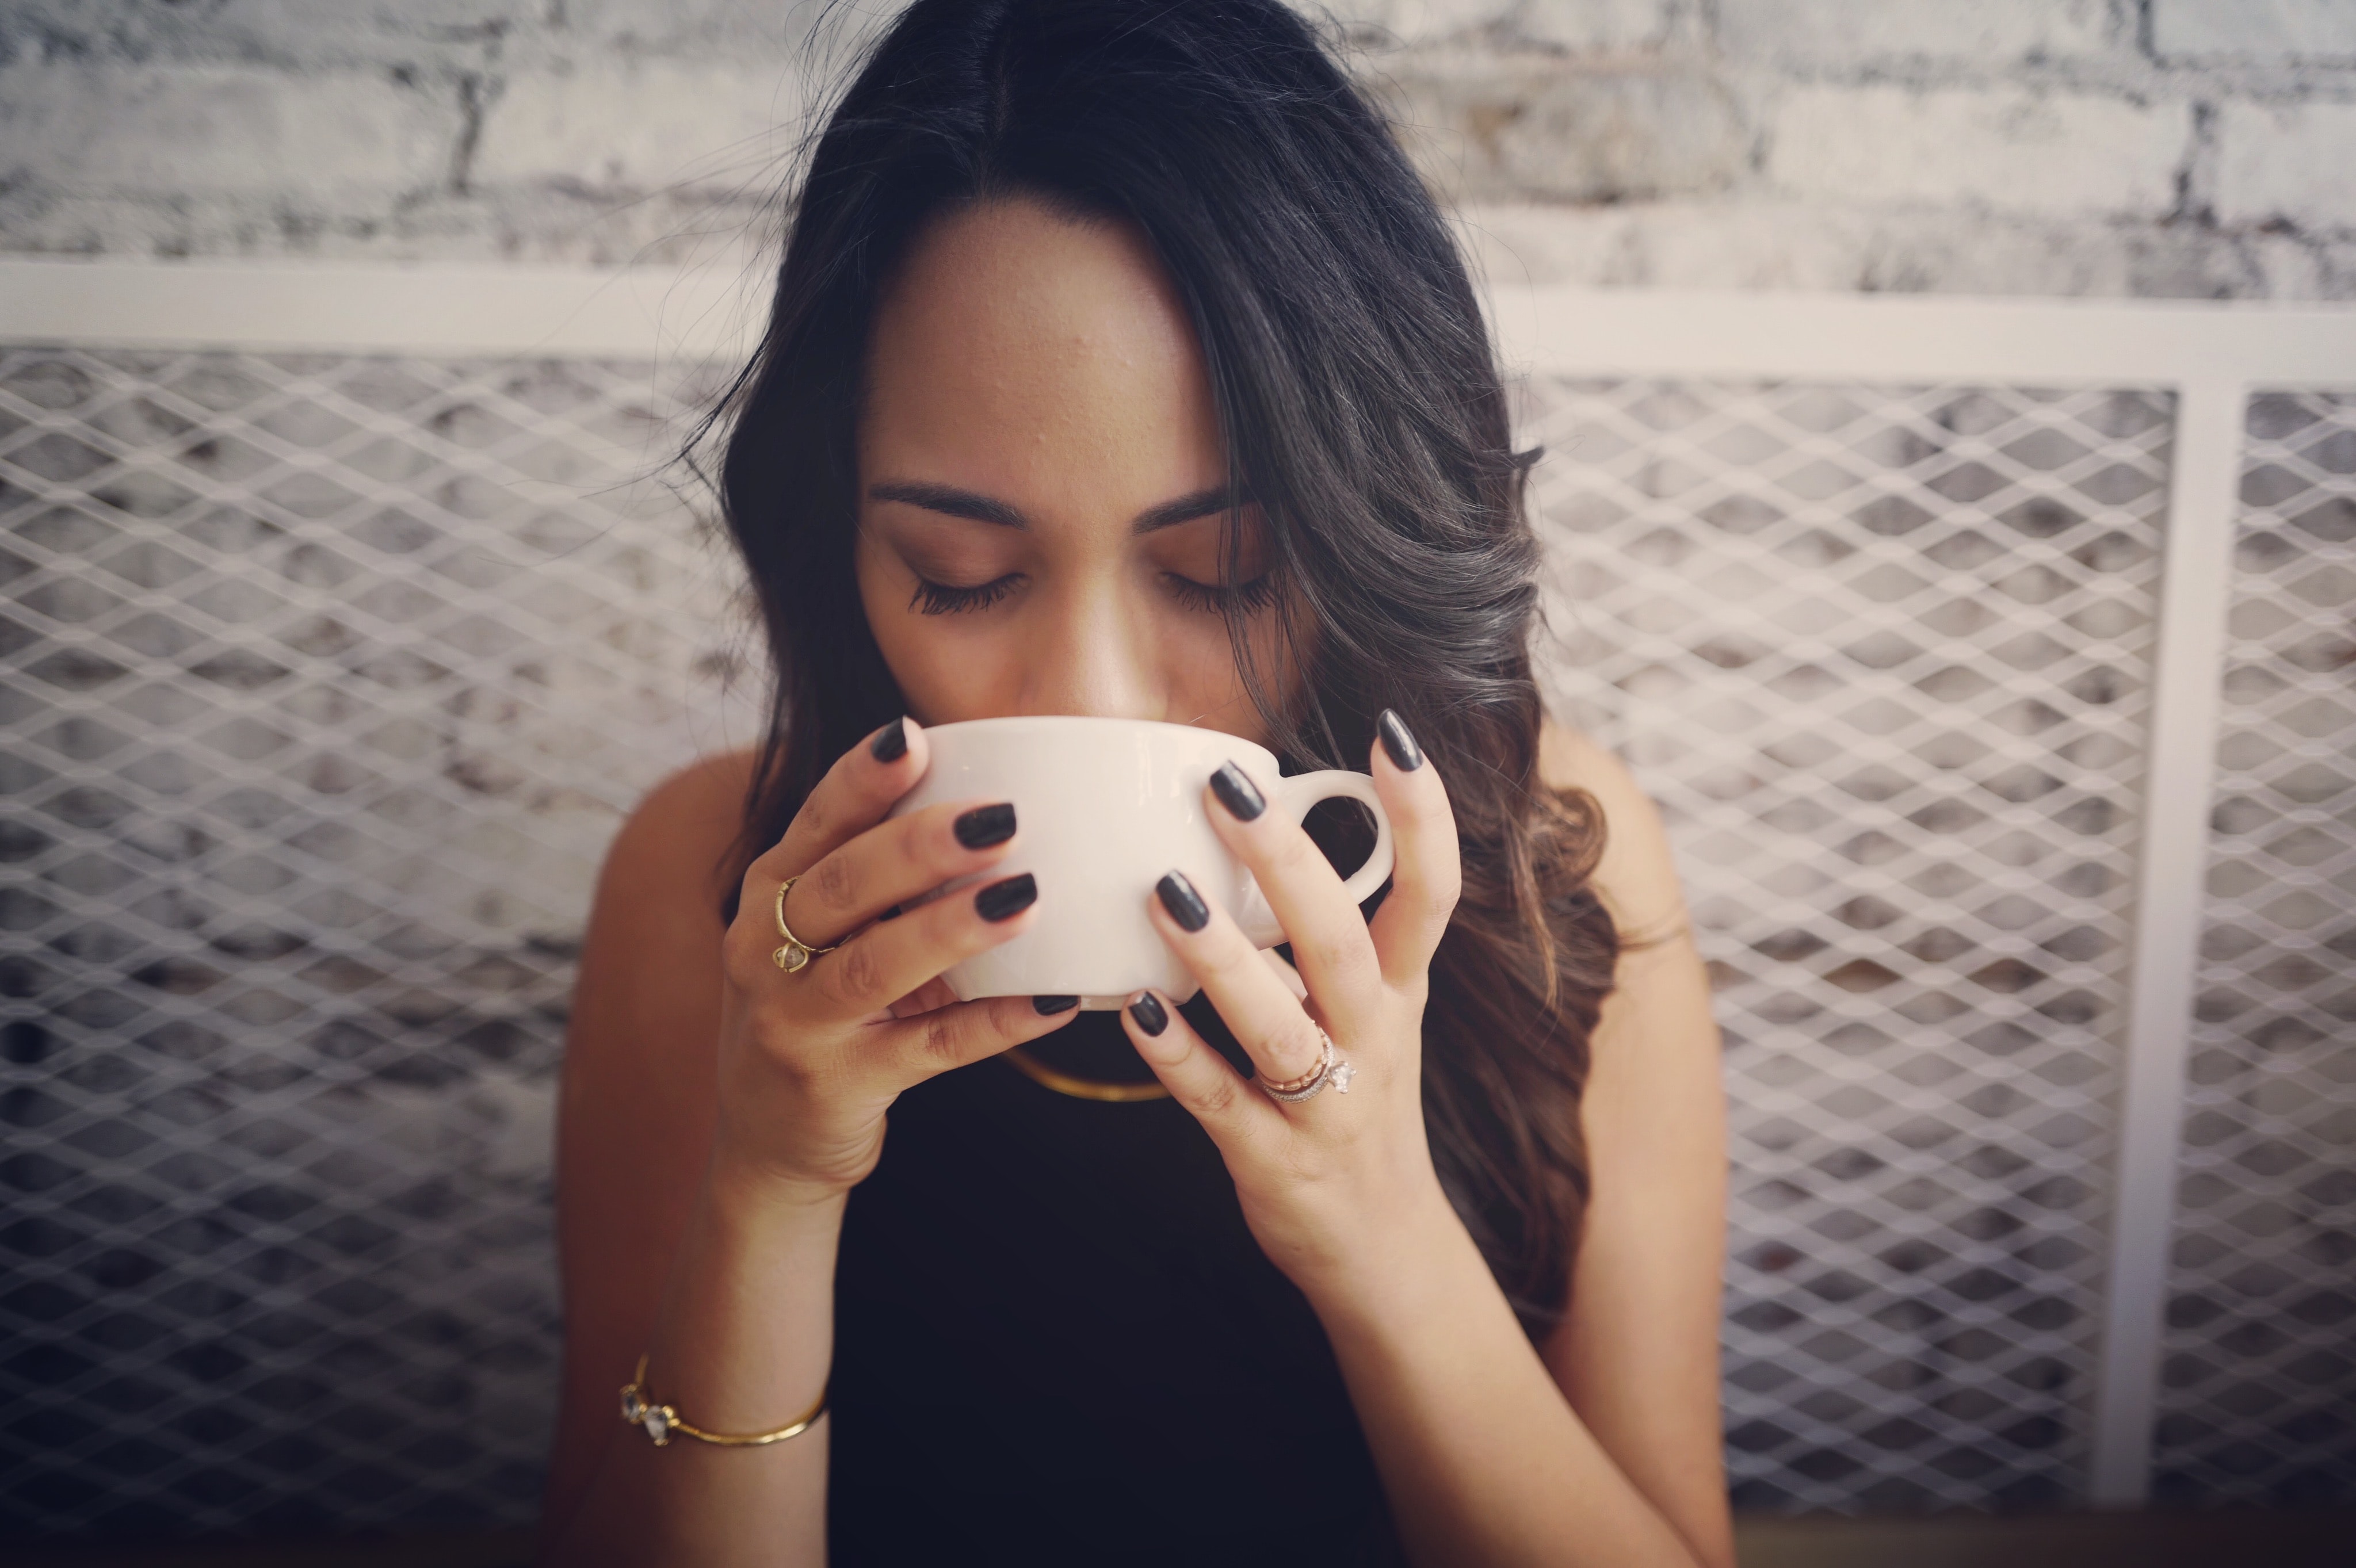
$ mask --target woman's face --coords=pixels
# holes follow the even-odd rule
[[[1196,724],[1264,741],[1258,716],[1240,684],[1221,603],[1248,605],[1256,656],[1281,689],[1266,554],[1256,508],[1242,509],[1242,571],[1226,577],[1222,530],[1230,512],[1225,458],[1201,354],[1182,306],[1143,239],[1123,225],[1074,221],[1029,200],[978,204],[936,224],[921,238],[878,310],[858,439],[861,493],[855,569],[867,619],[914,716],[924,724],[1023,714],[1103,715]]]

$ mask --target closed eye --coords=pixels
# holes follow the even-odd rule
[[[979,611],[995,604],[1014,592],[1024,580],[1022,572],[1008,574],[979,585],[965,587],[940,583],[919,576],[909,608],[929,616]]]
[[[1163,572],[1162,580],[1166,587],[1183,604],[1200,613],[1217,614],[1252,614],[1274,603],[1278,592],[1277,575],[1271,571],[1241,584],[1230,586],[1202,583],[1174,572]]]

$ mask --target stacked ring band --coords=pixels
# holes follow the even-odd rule
[[[1257,1081],[1263,1091],[1277,1101],[1289,1104],[1305,1101],[1319,1093],[1330,1083],[1341,1093],[1346,1093],[1356,1069],[1340,1055],[1329,1034],[1320,1028],[1321,1051],[1319,1061],[1308,1073],[1289,1081],[1272,1082],[1263,1076]]]

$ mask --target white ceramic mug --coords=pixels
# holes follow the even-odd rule
[[[1006,995],[1078,995],[1084,1008],[1109,1009],[1148,987],[1183,1001],[1199,986],[1148,921],[1146,903],[1162,875],[1178,869],[1264,949],[1287,939],[1252,876],[1216,837],[1204,800],[1210,774],[1231,760],[1251,775],[1274,809],[1299,822],[1318,801],[1347,795],[1373,813],[1376,838],[1365,862],[1344,880],[1354,902],[1370,897],[1393,869],[1392,829],[1368,775],[1335,769],[1281,778],[1277,759],[1267,748],[1223,732],[1172,723],[1078,716],[1031,716],[949,723],[925,731],[931,753],[927,773],[891,811],[894,816],[945,801],[1012,802],[1021,836],[1015,849],[981,877],[962,879],[939,891],[1029,871],[1038,880],[1040,916],[1030,931],[947,971],[944,978],[958,999]]]

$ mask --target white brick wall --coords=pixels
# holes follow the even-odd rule
[[[1535,278],[1608,283],[2309,298],[2356,298],[2356,0],[1296,0],[1331,25],[1365,80],[1398,114],[1411,151],[1497,264]],[[117,254],[299,254],[593,261],[741,260],[769,240],[765,208],[809,103],[889,0],[0,0],[0,250]]]
[[[2305,60],[2356,62],[2356,5],[2347,0],[2151,0],[2151,24],[2155,50],[2164,59],[2256,60],[2288,65]]]
[[[469,182],[484,187],[562,181],[617,191],[643,190],[670,185],[707,186],[755,179],[789,150],[803,112],[803,99],[791,69],[775,61],[746,67],[625,58],[511,80],[485,112]]]
[[[1660,41],[1668,28],[1667,6],[1660,0],[1525,0],[1515,15],[1515,31],[1534,43],[1580,51],[1636,48]]]
[[[1443,41],[1533,44],[1569,51],[1587,52],[1635,48],[1660,40],[1668,26],[1669,0],[1301,0],[1297,8],[1322,21],[1337,21],[1385,36],[1381,41],[1393,45],[1426,46]]]
[[[1808,62],[1854,62],[1917,58],[1957,59],[1989,64],[2008,64],[2034,57],[2085,56],[2106,49],[2114,43],[2120,21],[2105,0],[1980,0],[1976,3],[1908,3],[1904,0],[1719,0],[1718,37],[1727,51]]]
[[[2229,104],[2220,115],[2216,132],[2218,217],[2225,222],[2243,225],[2309,223],[2356,229],[2356,177],[2351,177],[2351,149],[2356,147],[2356,103],[2312,103],[2282,107]]]
[[[2175,178],[2191,144],[2192,115],[2186,105],[2139,106],[2121,100],[2005,88],[1912,90],[1896,86],[1804,88],[1791,93],[1773,112],[1767,172],[1773,183],[1800,196],[1893,204],[1955,206],[2056,217],[2157,219],[2176,205]]]
[[[303,75],[246,67],[58,66],[21,61],[0,71],[0,144],[49,181],[88,196],[165,198],[263,194],[305,201],[379,201],[437,179],[451,156],[456,124],[380,78],[325,72]]]
[[[1471,201],[1525,198],[1568,203],[1619,202],[1719,190],[1741,176],[1749,159],[1749,138],[1740,110],[1724,88],[1703,72],[1656,69],[1572,71],[1526,68],[1515,71],[1401,69],[1377,83],[1416,157],[1435,182]]]

